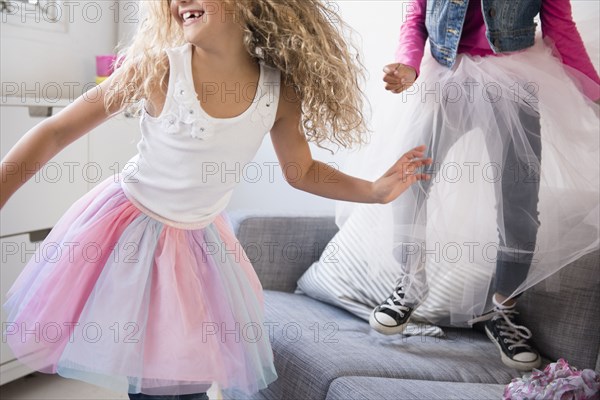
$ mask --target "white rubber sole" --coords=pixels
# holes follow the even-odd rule
[[[492,334],[486,326],[485,329],[486,334],[491,341],[495,344],[501,356],[501,360],[506,366],[522,371],[530,371],[535,368],[539,368],[541,364],[541,358],[539,354],[535,361],[527,362],[522,362],[511,359],[504,354],[500,345],[494,338]]]
[[[408,324],[410,320],[403,324],[398,326],[387,326],[382,324],[376,320],[374,315],[376,310],[372,310],[370,315],[369,322],[370,326],[375,330],[380,333],[386,335],[392,335],[399,334],[403,333],[404,329]]]

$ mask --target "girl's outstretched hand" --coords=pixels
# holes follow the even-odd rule
[[[430,179],[430,175],[418,172],[419,168],[433,163],[431,158],[423,158],[426,147],[422,145],[405,153],[384,175],[374,182],[372,186],[375,198],[378,203],[386,204],[394,200],[412,184],[416,181]]]
[[[390,64],[384,67],[383,71],[385,75],[383,79],[386,82],[385,89],[395,93],[400,93],[414,84],[417,77],[416,70],[412,67],[399,63],[393,63],[395,64]]]

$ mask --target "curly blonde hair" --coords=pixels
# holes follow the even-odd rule
[[[364,68],[357,48],[348,40],[352,31],[333,9],[329,8],[319,0],[223,0],[224,4],[233,8],[235,15],[245,32],[244,43],[247,50],[253,57],[282,72],[284,84],[292,86],[302,105],[302,115],[299,128],[303,131],[309,142],[315,142],[318,147],[325,148],[322,144],[328,142],[347,148],[367,143],[365,135],[368,131],[363,114],[365,96],[360,88],[364,81]],[[181,29],[170,13],[170,0],[142,1],[144,17],[130,45],[118,52],[119,67],[115,70],[115,82],[130,82],[129,86],[117,96],[118,91],[112,89],[106,97],[106,108],[117,103],[119,109],[128,105],[133,112],[140,112],[139,100],[146,98],[155,90],[163,90],[168,76],[168,63],[164,48],[181,46],[186,43]]]

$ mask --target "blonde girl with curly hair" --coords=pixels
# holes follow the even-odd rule
[[[141,2],[145,16],[133,41],[119,53],[116,72],[96,88],[103,96],[84,95],[25,134],[3,160],[0,206],[24,183],[19,172],[3,167],[10,164],[28,171],[39,169],[66,146],[125,109],[139,112],[142,136],[137,153],[117,177],[108,179],[78,200],[58,222],[45,241],[59,247],[78,244],[57,260],[33,257],[9,291],[5,305],[11,326],[27,329],[49,322],[62,329],[59,336],[6,335],[14,355],[34,369],[129,393],[130,399],[155,398],[206,399],[206,390],[215,382],[228,397],[243,398],[263,389],[277,378],[268,332],[263,328],[264,304],[261,285],[224,212],[238,178],[230,173],[251,160],[268,131],[285,177],[292,187],[327,198],[366,203],[389,203],[416,181],[428,178],[418,170],[432,160],[423,158],[424,147],[415,148],[401,157],[374,183],[348,176],[312,158],[307,142],[348,147],[364,142],[366,129],[362,113],[361,64],[343,38],[343,21],[318,0],[279,1],[159,0]],[[100,256],[92,260],[77,250],[92,244]],[[102,334],[93,340],[84,340],[90,324]],[[125,329],[126,337],[112,335],[115,329]],[[35,361],[26,356],[35,352]]]

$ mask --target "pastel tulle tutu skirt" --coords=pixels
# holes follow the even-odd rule
[[[173,227],[148,216],[127,199],[118,181],[109,178],[77,201],[59,221],[8,292],[4,306],[9,316],[3,333],[15,356],[34,370],[82,380],[120,392],[143,393],[152,395],[202,393],[215,381],[227,397],[242,398],[265,387],[276,378],[269,336],[263,328],[263,302],[262,287],[243,249],[235,236],[226,214],[222,213],[205,228],[188,230]]]
[[[363,179],[376,180],[405,152],[418,145],[425,144],[434,164],[425,171],[431,174],[432,180],[419,182],[389,204],[355,204],[341,201],[336,203],[336,222],[342,230],[349,220],[360,234],[363,249],[352,249],[367,260],[371,282],[364,284],[379,291],[373,305],[384,301],[398,283],[405,287],[407,301],[420,306],[415,313],[430,322],[460,326],[491,308],[490,295],[497,291],[506,296],[515,296],[552,275],[569,263],[599,247],[599,107],[584,95],[583,81],[587,91],[599,91],[594,82],[562,64],[553,54],[549,44],[538,40],[533,47],[510,55],[482,57],[460,54],[452,69],[442,66],[429,56],[425,57],[418,81],[402,94],[388,94],[385,101],[374,109],[374,131],[371,142],[362,150],[349,154],[342,169]],[[560,282],[553,281],[549,288],[559,290]]]

